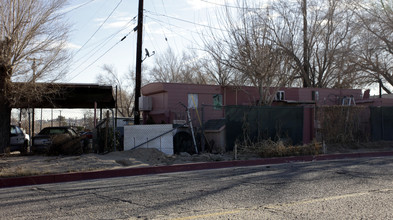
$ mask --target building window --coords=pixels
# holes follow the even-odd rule
[[[281,100],[279,101],[285,100],[285,92],[283,91],[278,91],[276,94],[275,100]]]
[[[198,94],[188,94],[188,108],[194,109],[198,108]]]
[[[214,95],[213,96],[213,103],[214,109],[219,110],[221,109],[223,104],[222,95],[220,94],[216,94]]]

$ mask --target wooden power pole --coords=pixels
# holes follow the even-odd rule
[[[139,125],[140,123],[139,101],[139,99],[140,95],[141,97],[141,75],[142,55],[142,40],[143,20],[143,0],[139,0],[138,12],[138,16],[137,37],[137,44],[136,59],[136,63],[135,92],[134,113],[134,124]]]

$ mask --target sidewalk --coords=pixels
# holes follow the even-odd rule
[[[252,160],[225,161],[219,162],[206,162],[200,163],[180,164],[165,166],[157,166],[133,168],[117,169],[97,171],[70,173],[30,176],[6,178],[0,178],[0,188],[42,184],[87,180],[93,179],[108,178],[129,176],[179,172],[198,170],[226,168],[231,167],[250,166],[287,163],[292,162],[300,162],[315,161],[330,160],[354,158],[367,157],[372,157],[393,156],[393,151],[387,152],[375,152],[359,153],[337,154],[331,154],[312,156],[299,156],[275,158],[267,158]]]

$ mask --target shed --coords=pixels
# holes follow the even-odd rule
[[[226,144],[225,123],[225,119],[212,119],[207,121],[204,125],[204,134],[208,142],[207,146],[211,149],[212,153],[221,153],[226,151]]]

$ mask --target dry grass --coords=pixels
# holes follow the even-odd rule
[[[279,141],[275,142],[270,139],[266,140],[263,140],[259,142],[240,146],[239,154],[255,154],[259,156],[264,158],[271,157],[297,156],[306,155],[316,155],[320,153],[322,149],[322,145],[318,142],[314,141],[309,144],[298,146],[289,145],[284,143],[285,142]]]
[[[321,127],[319,131],[324,141],[329,144],[334,143],[345,143],[364,142],[368,142],[370,134],[368,130],[365,125],[367,125],[368,111],[369,111],[368,107],[362,106],[324,106],[317,109],[318,115],[317,117],[320,123]]]
[[[49,174],[53,172],[50,170],[33,170],[30,168],[26,167],[22,167],[18,166],[18,167],[1,170],[0,171],[0,177],[16,177],[27,176],[42,175]]]

